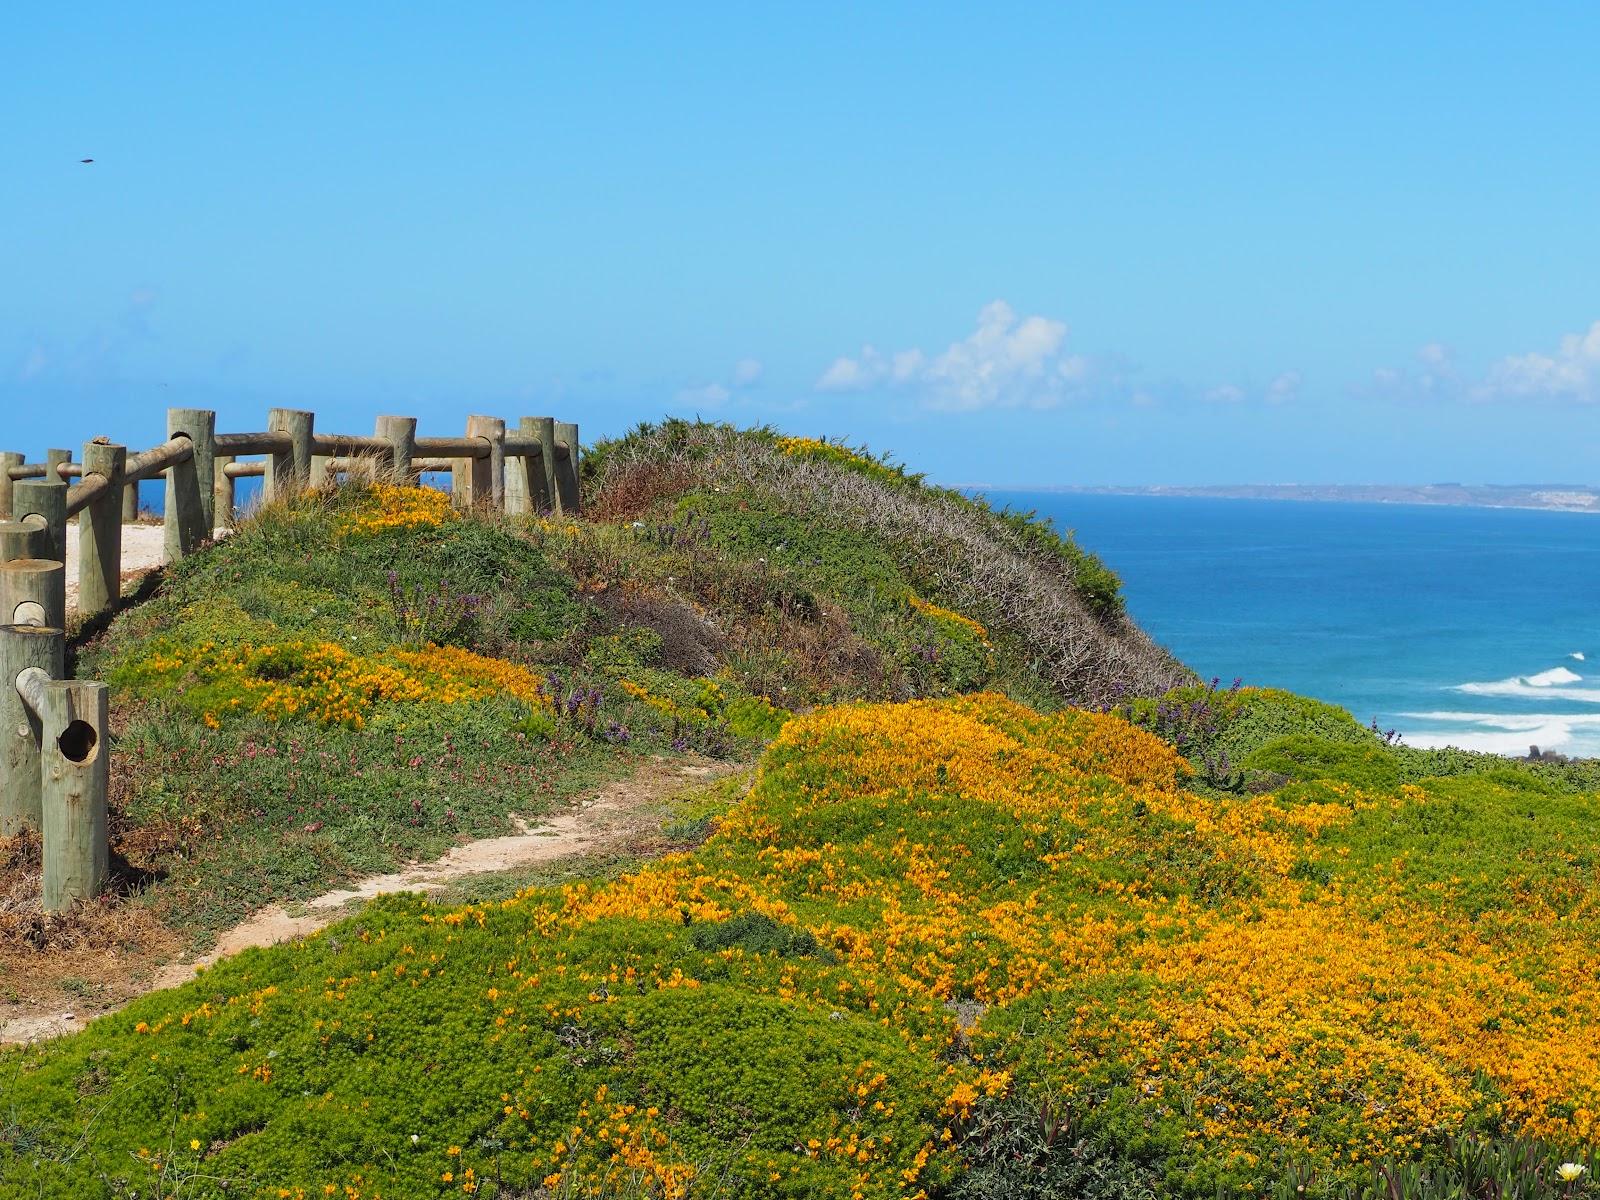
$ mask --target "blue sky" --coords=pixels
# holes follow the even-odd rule
[[[455,431],[469,411],[576,418],[589,438],[674,412],[864,440],[952,483],[1600,481],[1600,156],[1592,151],[1600,100],[1600,5],[1471,5],[741,6],[76,5],[18,7],[0,47],[0,444],[30,452],[103,434],[145,446],[171,403],[215,407],[226,429],[259,428],[270,405],[313,407],[326,426],[364,430],[378,412],[416,413],[430,431]]]

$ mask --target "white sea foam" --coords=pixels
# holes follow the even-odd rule
[[[1574,729],[1600,729],[1600,714],[1588,713],[1576,714],[1522,713],[1517,714],[1456,711],[1401,712],[1400,717],[1405,720],[1426,722],[1437,725],[1464,725],[1509,732],[1529,732],[1560,722]]]
[[[1491,697],[1537,697],[1543,699],[1562,699],[1582,703],[1600,703],[1600,688],[1565,686],[1583,682],[1584,677],[1564,667],[1555,667],[1535,674],[1488,682],[1473,682],[1457,685],[1453,690],[1467,694]]]
[[[1600,756],[1600,713],[1559,713],[1537,712],[1505,713],[1452,710],[1433,710],[1400,713],[1399,718],[1404,743],[1422,749],[1452,747],[1520,757],[1532,746],[1573,756]],[[1546,689],[1537,693],[1547,697],[1567,689]]]
[[[1573,652],[1569,657],[1578,661],[1585,661],[1586,657],[1584,652],[1579,651],[1577,652]]]
[[[1592,753],[1592,747],[1579,745],[1573,736],[1573,729],[1567,718],[1555,718],[1544,724],[1515,732],[1494,732],[1483,730],[1408,732],[1403,735],[1404,744],[1423,749],[1453,747],[1497,754],[1518,756],[1526,754],[1532,745],[1566,754]]]

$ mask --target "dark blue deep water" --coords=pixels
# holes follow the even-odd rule
[[[1532,744],[1566,753],[1600,754],[1600,516],[1575,513],[1398,505],[1224,500],[994,491],[988,499],[1052,517],[1121,575],[1130,612],[1150,634],[1203,676],[1283,687],[1343,706],[1359,719],[1398,729],[1412,745],[1455,745],[1520,755]]]

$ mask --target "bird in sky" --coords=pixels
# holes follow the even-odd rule
[[[96,161],[92,158],[85,158],[78,161],[83,164],[90,164]]]

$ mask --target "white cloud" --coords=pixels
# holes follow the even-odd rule
[[[732,395],[728,388],[718,383],[712,383],[700,387],[681,389],[675,397],[679,404],[697,404],[715,407],[725,403]]]
[[[1427,366],[1436,370],[1449,371],[1453,357],[1451,349],[1443,343],[1435,341],[1424,345],[1417,351],[1417,358]]]
[[[733,366],[727,382],[715,381],[679,390],[675,398],[680,405],[699,405],[709,407],[716,407],[726,403],[736,395],[748,391],[758,383],[763,373],[763,364],[756,358],[747,356],[737,361]]]
[[[1533,352],[1505,357],[1492,365],[1474,394],[1483,399],[1553,399],[1589,403],[1600,402],[1600,319],[1585,332],[1563,336],[1555,353]]]
[[[857,356],[836,358],[820,376],[815,387],[823,391],[859,391],[883,386],[916,387],[929,407],[962,410],[1026,405],[1040,407],[1056,404],[1071,390],[1082,385],[1090,374],[1088,359],[1062,354],[1068,328],[1064,322],[1036,315],[1020,318],[1004,300],[996,300],[979,311],[975,331],[931,357],[916,348],[886,354],[867,344]]]
[[[1302,381],[1301,372],[1290,370],[1281,373],[1275,377],[1267,387],[1266,398],[1269,403],[1283,403],[1293,400],[1298,396]]]

